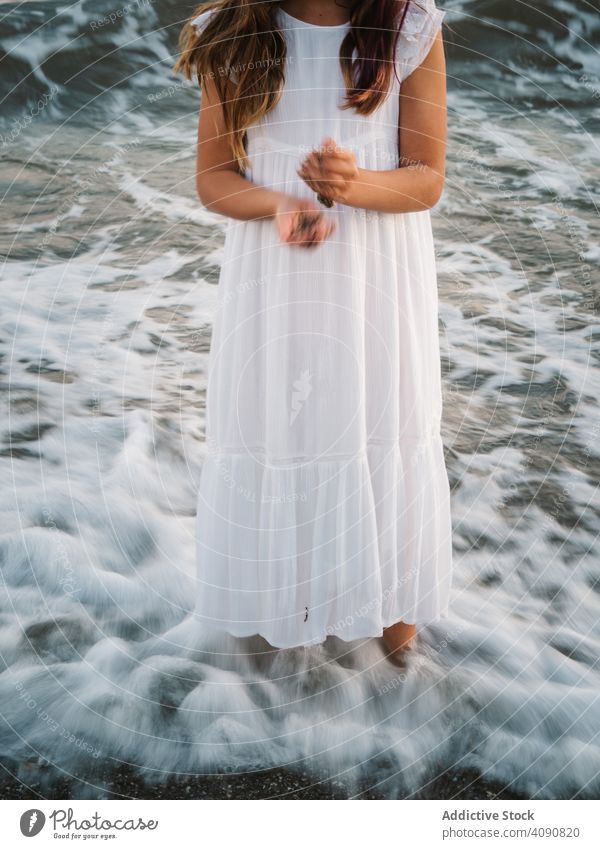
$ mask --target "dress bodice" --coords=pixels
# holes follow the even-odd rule
[[[258,159],[263,152],[278,153],[286,157],[290,162],[290,180],[296,173],[291,166],[329,135],[340,144],[353,149],[361,165],[366,166],[362,152],[368,145],[383,169],[397,167],[399,102],[401,83],[425,58],[444,13],[436,8],[434,0],[410,1],[397,43],[394,71],[388,95],[375,111],[368,115],[362,115],[352,109],[342,108],[345,85],[339,61],[340,47],[350,24],[327,26],[308,24],[277,8],[280,27],[285,36],[287,45],[284,89],[276,106],[247,131],[249,159],[252,165],[250,176],[255,179],[260,171],[260,182],[264,184],[269,170],[258,166]],[[201,27],[213,12],[209,10],[196,18],[196,26]]]

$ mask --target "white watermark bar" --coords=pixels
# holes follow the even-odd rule
[[[39,846],[71,843],[128,846],[242,846],[246,849],[301,849],[315,849],[326,846],[363,849],[378,846],[404,847],[414,839],[419,846],[436,847],[456,846],[487,847],[572,847],[576,849],[596,849],[600,844],[600,802],[595,800],[485,801],[452,802],[431,800],[328,801],[324,800],[125,800],[0,801],[0,830],[3,846],[12,847],[22,845]]]

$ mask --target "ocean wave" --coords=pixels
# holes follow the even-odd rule
[[[68,106],[70,111],[125,89],[130,92],[166,84],[176,53],[178,32],[189,11],[184,5],[165,2],[158,9],[148,0],[132,0],[118,7],[110,0],[77,3],[67,7],[51,0],[2,7],[5,14],[0,19],[0,32],[2,79],[0,91],[4,110],[16,107],[22,110],[24,102],[33,102],[53,92],[52,108]]]
[[[173,84],[172,66],[177,52],[177,38],[183,23],[195,5],[169,0],[154,5],[150,0],[129,0],[115,7],[114,0],[84,1],[67,6],[54,0],[2,4],[0,31],[2,79],[0,93],[5,116],[26,104],[33,109],[42,97],[51,98],[47,112],[91,110],[112,101],[115,93],[126,91],[134,109],[136,92]],[[598,1],[575,4],[574,0],[545,0],[536,4],[507,4],[497,0],[453,0],[437,5],[447,10],[446,40],[455,78],[461,79],[465,68],[500,81],[504,71],[524,67],[533,77],[540,72],[565,73],[584,70],[592,79],[600,74],[599,54],[595,48],[600,36]]]

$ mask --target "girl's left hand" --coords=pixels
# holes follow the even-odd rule
[[[344,203],[349,199],[353,184],[359,174],[355,156],[351,151],[342,148],[331,138],[326,138],[320,147],[312,151],[303,161],[297,173],[315,193],[333,201]]]

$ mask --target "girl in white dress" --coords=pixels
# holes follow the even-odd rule
[[[440,197],[444,180],[446,131],[445,68],[441,24],[444,13],[428,0],[289,0],[282,2],[220,0],[203,6],[182,32],[182,52],[176,68],[202,85],[197,164],[197,189],[204,206],[228,217],[211,346],[207,393],[207,452],[200,479],[196,527],[199,588],[195,613],[206,626],[238,636],[260,635],[277,648],[322,643],[330,634],[346,640],[382,637],[390,653],[398,655],[413,645],[417,626],[447,617],[452,573],[450,498],[440,430],[442,407],[435,258],[429,210]]]

